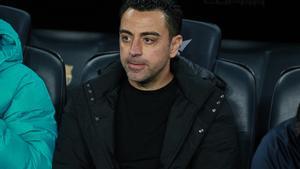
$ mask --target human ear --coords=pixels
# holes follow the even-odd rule
[[[174,58],[176,56],[181,45],[183,40],[183,37],[180,35],[175,35],[177,36],[173,36],[171,40],[170,53],[170,58]]]

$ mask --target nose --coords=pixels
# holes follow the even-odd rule
[[[130,55],[133,56],[138,56],[142,55],[142,45],[140,41],[138,40],[134,40],[131,45],[130,50]]]

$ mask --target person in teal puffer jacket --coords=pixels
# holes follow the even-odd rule
[[[57,134],[56,123],[54,117],[54,113],[55,111],[46,87],[44,83],[39,76],[26,66],[22,64],[22,47],[18,35],[12,27],[6,22],[0,19],[0,169],[51,169],[52,157],[55,145],[55,141]]]

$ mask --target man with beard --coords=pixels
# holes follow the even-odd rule
[[[232,113],[224,95],[224,84],[210,72],[194,64],[178,55],[178,50],[182,42],[180,31],[182,19],[182,13],[180,8],[173,0],[127,0],[122,7],[120,14],[121,18],[119,31],[120,55],[120,60],[112,64],[98,77],[88,82],[80,89],[76,89],[73,95],[73,99],[69,104],[68,108],[63,117],[53,164],[55,169],[61,169],[70,168],[74,169],[85,168],[110,169],[114,168],[127,169],[163,169],[170,168],[211,169],[235,169],[238,153],[237,134]]]

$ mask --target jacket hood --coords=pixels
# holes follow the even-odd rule
[[[15,64],[22,63],[23,59],[21,43],[18,35],[11,25],[5,21],[1,19],[0,20],[0,72],[9,67]]]

